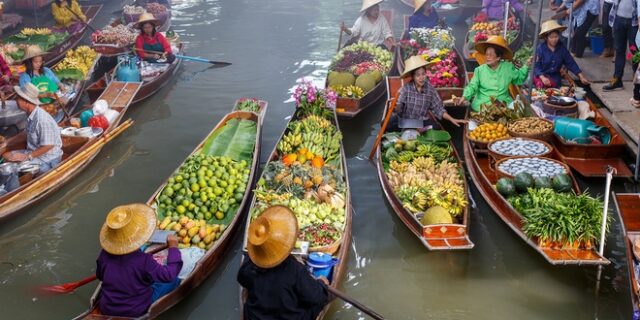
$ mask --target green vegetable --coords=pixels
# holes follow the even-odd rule
[[[553,189],[557,192],[568,192],[572,190],[573,182],[570,176],[566,174],[562,174],[555,176],[552,180],[552,185]]]
[[[547,177],[539,177],[535,178],[535,187],[538,188],[552,188],[551,179],[550,179]]]
[[[77,69],[62,69],[64,70],[55,71],[56,76],[60,79],[62,80],[66,79],[77,80],[84,80],[85,78],[84,74],[79,70]]]
[[[516,188],[513,180],[509,178],[503,177],[498,180],[496,184],[497,191],[504,197],[508,197],[516,194]]]
[[[528,187],[529,188],[534,187],[534,179],[532,175],[526,172],[521,172],[514,176],[515,182],[515,186],[517,191],[522,193],[523,192],[527,192]]]
[[[217,130],[207,139],[201,152],[207,155],[220,156],[226,156],[236,161],[240,161],[244,160],[248,162],[252,162],[253,152],[255,145],[257,130],[257,126],[254,121],[239,119],[231,119],[221,128]]]

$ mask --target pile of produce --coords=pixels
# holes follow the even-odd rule
[[[508,137],[507,128],[503,124],[499,123],[483,123],[477,127],[469,133],[469,137],[475,140],[484,143],[488,143],[500,139]]]
[[[123,10],[124,14],[133,15],[138,15],[142,14],[146,12],[145,8],[139,6],[129,5],[125,5],[123,8]]]
[[[553,129],[553,125],[550,121],[537,117],[528,117],[520,119],[511,122],[508,126],[508,130],[514,133],[521,134],[525,134],[529,135],[546,133]]]
[[[168,179],[167,183],[158,195],[156,201],[158,216],[162,222],[171,221],[163,228],[185,233],[180,230],[186,230],[187,234],[180,234],[183,245],[197,245],[201,248],[208,249],[216,239],[218,239],[229,223],[234,217],[244,197],[249,181],[250,168],[257,131],[255,121],[232,119],[212,134],[199,152],[189,157],[173,175]]]
[[[543,143],[541,141],[518,138],[511,138],[497,141],[490,145],[490,149],[495,152],[503,155],[510,156],[537,156],[550,152],[549,148]]]
[[[53,67],[54,71],[59,78],[64,79],[82,80],[86,79],[95,62],[97,55],[96,51],[88,46],[80,46],[75,49],[69,49],[66,54],[65,58]]]
[[[138,34],[138,31],[123,24],[119,24],[115,26],[108,25],[104,28],[100,30],[95,31],[92,35],[92,40],[94,44],[109,44],[114,45],[119,47],[128,46],[134,43],[136,38]]]
[[[519,67],[526,65],[528,61],[533,55],[533,44],[530,42],[526,42],[523,46],[514,53],[513,60],[514,64]]]
[[[255,98],[241,98],[237,106],[236,110],[239,111],[245,111],[259,113],[260,111],[260,107],[259,100]]]
[[[47,28],[31,29],[33,28],[24,28],[21,32],[4,39],[3,43],[8,45],[12,44],[15,46],[3,46],[3,48],[5,55],[10,57],[13,61],[20,61],[24,56],[26,46],[35,45],[39,46],[43,51],[47,51],[65,41],[69,35],[67,32],[53,32]]]
[[[523,157],[519,158],[513,158],[507,159],[500,163],[498,170],[513,176],[524,171],[530,174],[535,178],[540,177],[552,177],[559,174],[566,174],[567,172],[563,165],[550,159],[535,157]]]
[[[528,172],[520,172],[512,178],[504,177],[499,179],[496,184],[496,190],[503,196],[507,198],[515,195],[519,193],[526,193],[529,189],[534,188],[541,189],[546,188],[550,188],[557,192],[570,192],[573,187],[573,182],[570,176],[565,173],[558,174],[554,176],[539,176],[535,177]]]
[[[475,23],[470,28],[467,46],[469,50],[474,51],[476,43],[486,40],[493,35],[503,35],[504,25],[503,21],[488,21],[487,17],[483,15],[478,15],[474,20]],[[506,39],[508,43],[510,43],[517,38],[520,28],[516,18],[512,16],[508,19],[507,34]]]
[[[491,122],[497,122],[506,125],[518,119],[525,117],[527,113],[524,103],[518,99],[514,100],[510,108],[503,102],[491,97],[491,102],[483,105],[480,112],[471,112],[470,118],[480,123]]]
[[[318,90],[306,81],[296,88],[294,96],[297,106],[294,118],[289,124],[283,137],[276,147],[278,157],[267,163],[255,191],[255,202],[250,214],[253,220],[267,208],[274,205],[282,205],[291,209],[296,215],[300,231],[298,240],[310,242],[310,251],[316,251],[340,241],[345,225],[347,205],[346,200],[346,178],[344,177],[340,153],[341,149],[342,135],[337,129],[334,113],[326,109],[326,104],[335,103],[335,96],[329,92]]]
[[[40,35],[48,35],[52,33],[51,29],[47,28],[30,28],[26,27],[28,28],[23,28],[20,33],[23,35],[27,36]]]
[[[146,4],[146,10],[147,12],[152,14],[156,17],[157,17],[164,14],[168,11],[166,7],[164,5],[157,3],[153,2]]]
[[[364,41],[359,42],[348,46],[341,49],[333,59],[329,68],[330,71],[327,78],[327,85],[343,97],[352,97],[361,96],[359,92],[347,89],[353,86],[360,88],[363,94],[365,94],[374,88],[383,78],[391,68],[392,60],[391,52]]]
[[[226,228],[226,225],[222,224],[210,224],[203,220],[197,220],[191,219],[185,216],[180,217],[178,220],[174,220],[173,216],[166,216],[158,225],[159,230],[175,231],[180,241],[177,248],[187,248],[192,246],[207,250],[211,248],[217,239],[219,239]]]
[[[384,137],[383,150],[383,164],[388,181],[394,192],[405,208],[415,214],[424,214],[422,224],[437,224],[450,223],[461,216],[467,204],[466,192],[461,174],[461,167],[454,156],[453,151],[447,140],[434,141],[426,139],[426,133],[422,134],[415,140],[402,141],[397,133],[386,133]],[[439,208],[432,210],[426,209]]]

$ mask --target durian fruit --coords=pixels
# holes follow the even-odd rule
[[[347,86],[354,85],[356,81],[356,79],[354,75],[348,72],[335,72],[335,71],[330,74],[328,78],[328,82],[329,86]]]
[[[423,225],[446,224],[450,224],[454,222],[450,214],[443,208],[439,206],[435,206],[428,209],[425,213],[421,221]]]
[[[363,92],[367,93],[368,92],[374,88],[376,84],[376,82],[374,78],[371,74],[367,73],[360,75],[355,81],[355,85],[363,90]]]
[[[379,83],[383,78],[382,74],[380,70],[373,70],[366,73],[370,74],[373,77],[376,83]]]

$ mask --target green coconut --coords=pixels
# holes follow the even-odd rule
[[[355,80],[355,85],[360,88],[366,93],[373,89],[375,87],[376,83],[375,79],[374,79],[373,75],[369,74],[370,73],[366,73],[361,75]]]
[[[340,72],[332,71],[328,76],[328,82],[329,86],[341,86],[345,87],[347,86],[354,85],[356,79],[354,75],[350,73],[346,72]]]
[[[453,223],[453,220],[448,211],[440,206],[435,206],[428,209],[424,214],[421,220],[422,225],[447,224]]]

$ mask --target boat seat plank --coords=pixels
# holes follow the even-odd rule
[[[588,177],[602,177],[606,176],[607,167],[611,166],[615,168],[617,172],[614,176],[617,177],[628,178],[633,176],[632,172],[623,160],[618,158],[604,159],[595,159],[591,158],[587,159],[570,158],[562,157],[563,162],[564,162],[583,176]]]
[[[616,199],[618,206],[620,214],[624,222],[624,225],[627,232],[640,232],[640,194],[617,194]]]

